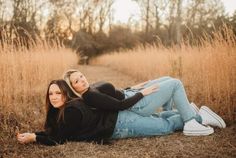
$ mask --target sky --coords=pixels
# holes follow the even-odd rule
[[[138,4],[135,2],[131,0],[116,0],[114,4],[113,3],[114,15],[114,21],[118,23],[120,22],[121,23],[126,23],[128,22],[130,17],[132,16],[133,20],[138,20],[141,14],[139,8]]]
[[[127,23],[130,17],[132,16],[132,20],[139,20],[140,14],[141,14],[137,3],[131,0],[116,0],[114,4],[113,8],[115,12],[114,13],[114,18],[115,22],[122,23]],[[236,0],[221,0],[223,3],[224,4],[226,13],[228,13],[230,16],[233,15],[233,14],[236,9]]]
[[[234,11],[236,11],[236,0],[221,0],[224,4],[225,5],[226,13],[229,13],[229,15],[233,15]]]
[[[139,21],[141,16],[141,13],[139,9],[139,5],[133,0],[115,0],[115,2],[113,5],[114,15],[113,13],[115,23],[121,23],[125,24],[130,20],[135,21]],[[236,0],[221,0],[225,6],[225,10],[228,15],[231,16],[233,15],[234,11],[236,11]],[[7,2],[5,5],[5,6],[7,13],[5,14],[10,15],[12,14],[12,12],[11,8],[7,7],[7,6],[11,5],[8,3],[11,1],[7,1]],[[44,10],[42,12],[43,16],[46,17],[50,14],[50,8],[44,8]],[[9,19],[12,16],[8,16]],[[129,18],[132,17],[131,19]],[[44,1],[46,0],[42,0]]]

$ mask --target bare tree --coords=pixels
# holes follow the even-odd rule
[[[181,15],[182,9],[182,0],[178,0],[177,8],[177,12],[176,25],[176,43],[179,44],[180,44],[181,38],[182,38],[181,31],[181,27],[182,19]]]
[[[145,29],[145,33],[148,34],[149,31],[151,26],[150,25],[150,18],[151,6],[151,2],[153,5],[153,1],[151,0],[143,0],[145,1],[141,0],[136,0],[139,5],[141,12],[142,17],[141,17],[144,22]]]
[[[145,36],[146,42],[151,42],[155,40],[158,35],[160,26],[164,24],[161,24],[165,21],[166,24],[166,19],[161,19],[161,18],[169,16],[168,8],[170,5],[169,6],[170,1],[168,0],[146,0],[144,1],[140,0],[136,0],[138,3],[141,11],[142,17],[143,26],[145,26],[143,29],[144,33],[145,31]],[[170,24],[172,23],[168,21]],[[167,28],[169,28],[168,26]]]
[[[50,3],[54,6],[53,9],[53,16],[50,20],[50,24],[48,23],[49,28],[54,29],[55,34],[57,29],[58,32],[61,24],[61,22],[62,20],[64,24],[66,20],[67,22],[67,29],[71,32],[73,32],[72,25],[72,18],[71,20],[72,15],[75,11],[75,5],[73,3],[77,2],[73,0],[66,0],[68,1],[60,0],[49,0]]]
[[[3,0],[0,0],[0,25],[2,23],[4,19],[4,15],[5,11],[4,4]]]
[[[213,29],[213,24],[218,18],[219,17],[223,16],[224,12],[224,8],[223,3],[219,0],[192,0],[187,2],[185,9],[185,12],[183,12],[183,22],[184,20],[186,26],[184,36],[189,38],[190,40],[191,38],[191,42],[197,42],[196,37],[201,37],[204,32],[211,32],[209,31]]]
[[[99,12],[98,16],[99,18],[98,17],[99,21],[98,23],[99,25],[99,31],[103,31],[103,29],[105,22],[109,20],[109,17],[111,12],[111,8],[114,2],[114,0],[105,0],[101,1],[101,2],[98,8]]]
[[[149,17],[150,11],[150,0],[147,0],[146,7],[146,17],[145,15],[146,29],[145,30],[146,34],[149,32],[150,24],[149,20],[150,16]]]
[[[37,27],[35,18],[37,9],[36,6],[36,0],[12,0],[12,2],[13,14],[11,18],[7,35],[8,35],[8,38],[13,38],[14,36],[16,42],[15,45],[20,45],[25,46],[28,48],[29,48],[29,44],[35,39],[35,35],[38,33],[38,29]]]
[[[224,7],[222,2],[220,1],[222,0],[190,0],[192,1],[188,1],[188,3],[186,9],[187,10],[185,16],[186,17],[185,20],[190,26],[194,26],[194,25],[199,27],[201,24],[210,23],[219,16],[224,14]]]

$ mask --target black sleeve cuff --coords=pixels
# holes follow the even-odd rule
[[[36,142],[40,144],[48,145],[49,146],[53,146],[58,144],[56,141],[51,139],[47,136],[37,135],[36,133]]]

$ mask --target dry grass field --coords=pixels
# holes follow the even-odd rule
[[[188,137],[183,135],[181,131],[167,136],[161,136],[146,138],[124,139],[125,140],[112,141],[112,145],[100,145],[91,143],[75,142],[70,142],[65,144],[52,147],[34,144],[24,145],[17,143],[14,132],[17,125],[22,133],[28,131],[30,132],[37,131],[42,129],[45,116],[43,112],[43,102],[39,102],[36,104],[32,101],[29,107],[23,104],[16,104],[13,106],[19,106],[18,110],[13,110],[10,112],[4,113],[0,111],[2,117],[3,115],[4,123],[0,123],[1,132],[3,131],[0,136],[0,152],[1,158],[23,158],[27,157],[38,158],[44,157],[53,158],[63,157],[68,158],[111,158],[123,158],[130,157],[128,158],[157,157],[185,157],[183,158],[192,157],[202,158],[205,157],[234,158],[236,155],[236,137],[235,133],[236,129],[236,122],[227,122],[227,128],[222,130],[216,129],[214,135],[203,137]],[[120,72],[114,71],[108,68],[100,66],[79,66],[79,68],[87,77],[90,82],[95,82],[101,80],[105,80],[114,83],[117,87],[121,88],[138,83],[133,78]],[[20,112],[26,115],[19,115]]]
[[[220,32],[216,32],[213,37],[206,36],[202,41],[200,46],[191,46],[183,42],[180,46],[175,46],[167,48],[161,45],[157,46],[152,46],[145,48],[140,47],[134,50],[116,52],[112,54],[107,54],[93,60],[92,63],[96,65],[102,65],[107,66],[131,76],[136,80],[141,81],[157,78],[161,76],[170,76],[178,78],[182,80],[184,84],[190,100],[202,105],[204,104],[209,106],[218,112],[228,120],[236,120],[236,39],[233,33],[230,29],[225,28]],[[226,36],[226,40],[222,39]]]
[[[227,40],[223,40],[221,34],[217,33],[212,41],[202,41],[202,46],[196,47],[192,47],[184,43],[179,47],[164,48],[163,46],[158,47],[138,48],[132,51],[103,56],[93,61],[93,65],[106,65],[104,66],[79,66],[79,69],[87,76],[89,81],[94,82],[101,80],[109,81],[122,88],[144,80],[166,75],[178,77],[183,81],[190,99],[199,105],[203,104],[207,104],[223,117],[226,121],[228,127],[222,130],[216,129],[213,135],[205,137],[186,137],[180,132],[167,136],[147,138],[129,139],[113,141],[113,145],[107,146],[99,145],[91,143],[81,143],[75,142],[53,147],[33,144],[27,145],[18,144],[15,138],[15,132],[31,132],[42,130],[45,117],[44,105],[44,101],[47,85],[50,80],[60,78],[65,69],[77,67],[77,56],[69,50],[55,45],[46,45],[41,43],[29,49],[23,49],[17,50],[11,45],[0,46],[0,72],[1,76],[0,85],[0,158],[25,157],[84,157],[236,157],[236,106],[236,42],[229,30],[226,30]]]

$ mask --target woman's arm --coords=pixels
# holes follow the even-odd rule
[[[60,123],[59,126],[59,128],[55,134],[51,135],[46,132],[42,132],[28,133],[17,134],[17,139],[20,143],[25,144],[36,142],[37,143],[51,146],[53,145],[62,144],[66,141],[67,141],[69,137],[73,136],[74,132],[78,128],[82,117],[81,113],[78,109],[72,108],[67,108],[66,110],[65,108],[64,119],[64,123]]]
[[[86,92],[83,94],[83,98],[86,104],[87,104],[94,107],[106,110],[110,110],[114,111],[123,110],[131,107],[135,104],[146,95],[147,95],[155,91],[156,91],[157,87],[155,86],[150,86],[150,87],[145,89],[140,92],[136,93],[134,96],[121,100],[119,100],[113,97],[100,92],[94,91],[90,89]]]
[[[115,89],[115,98],[119,100],[121,100],[125,99],[125,96],[123,92],[121,91],[123,90]]]
[[[150,80],[143,82],[129,88],[134,89],[139,89],[144,88],[142,87],[150,81]]]
[[[54,138],[46,134],[47,133],[41,134],[43,133],[37,134],[37,132],[35,133],[25,133],[17,134],[17,140],[20,142],[18,143],[25,144],[31,143],[35,142],[46,145],[55,145],[59,143],[59,141],[58,143],[55,139],[54,141]]]
[[[128,108],[132,106],[140,100],[144,96],[140,93],[138,93],[131,97],[123,100],[119,100],[111,96],[107,95],[103,93],[95,92],[89,92],[85,94],[83,94],[83,98],[86,104],[87,104],[96,108],[106,110],[110,110],[114,111],[123,110]]]

